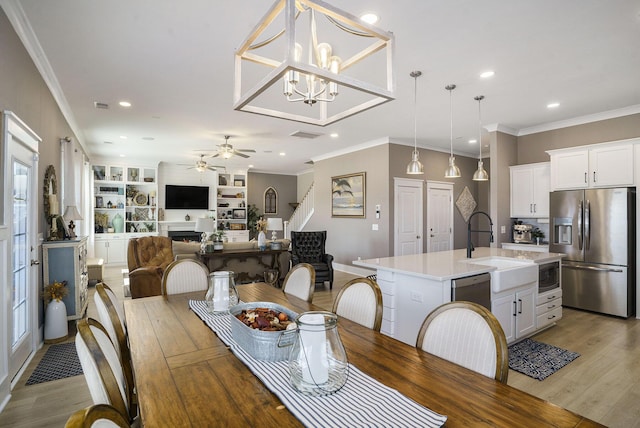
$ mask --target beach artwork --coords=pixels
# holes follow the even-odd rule
[[[358,173],[332,177],[332,217],[348,217],[365,218],[366,197],[365,193],[366,189],[366,172]]]

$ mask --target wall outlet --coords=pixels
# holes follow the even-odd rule
[[[372,224],[372,230],[375,231],[379,230],[378,225],[379,224]]]
[[[506,232],[506,226],[502,225],[504,226],[501,226],[501,234],[505,234]]]
[[[421,303],[423,302],[423,295],[420,293],[414,292],[410,292],[410,298],[411,300],[416,302]]]

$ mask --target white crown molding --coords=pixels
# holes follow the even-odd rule
[[[516,136],[521,136],[548,131],[558,129],[574,126],[621,117],[640,113],[640,104],[631,106],[583,116],[565,120],[548,123],[527,128],[522,128]]]
[[[320,155],[316,157],[310,158],[314,163],[318,161],[324,160],[343,155],[374,147],[381,145],[386,144],[391,142],[389,137],[384,137],[367,142],[335,151]]]
[[[83,136],[53,70],[25,13],[24,10],[18,0],[0,0],[0,4],[6,15],[42,77],[45,82],[62,113],[83,149],[86,153],[90,153],[87,149]]]
[[[492,124],[484,125],[483,128],[489,132],[499,132],[504,133],[515,136],[518,136],[518,130],[513,128],[508,127],[504,125],[497,123]]]

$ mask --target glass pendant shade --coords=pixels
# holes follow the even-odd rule
[[[414,150],[412,153],[412,159],[407,166],[406,173],[412,175],[424,174],[424,168],[423,164],[419,160],[419,154],[417,148],[417,78],[422,75],[421,71],[414,71],[410,73],[410,76],[414,78]]]
[[[479,149],[479,154],[478,169],[474,173],[472,180],[475,181],[489,181],[489,176],[487,172],[483,167],[482,154],[482,130],[481,109],[480,105],[482,100],[485,98],[481,95],[474,98],[478,102],[479,120],[479,135],[478,139]]]
[[[453,155],[453,124],[452,101],[452,91],[456,88],[456,84],[450,84],[444,88],[449,91],[450,97],[450,151],[449,164],[445,172],[445,178],[456,178],[461,177],[461,173],[459,168],[455,164],[455,158]]]

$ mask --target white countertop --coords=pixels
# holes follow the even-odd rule
[[[559,260],[565,255],[561,253],[538,252],[481,247],[474,250],[471,259],[466,259],[466,249],[401,256],[352,261],[354,265],[360,266],[376,270],[378,269],[392,271],[426,278],[441,281],[489,272],[495,270],[495,267],[474,264],[473,259],[488,257],[505,257],[540,264]]]

